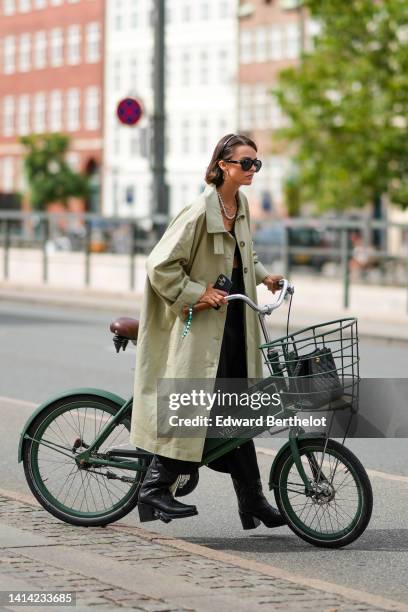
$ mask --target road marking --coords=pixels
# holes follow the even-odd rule
[[[406,476],[394,474],[372,469],[366,469],[367,473],[369,476],[381,478],[386,480],[408,484],[408,477]],[[14,404],[18,404],[27,407],[37,408],[39,404],[31,402],[25,400],[21,400],[4,396],[0,396],[0,402],[4,402]],[[257,446],[256,449],[259,453],[275,457],[278,451],[271,449]]]
[[[33,402],[31,402],[24,400],[13,398],[2,396],[0,396],[0,401],[3,402],[3,401],[10,404],[18,404],[27,407],[31,407],[34,409],[40,405]]]
[[[181,539],[156,533],[143,528],[123,524],[119,525],[110,525],[109,528],[128,533],[133,533],[146,540],[159,543],[193,555],[198,555],[214,561],[231,565],[278,579],[287,581],[310,588],[316,589],[328,593],[338,595],[347,599],[361,602],[376,607],[381,607],[385,610],[404,612],[408,612],[408,605],[403,603],[380,596],[346,587],[318,579],[311,578],[296,574],[272,565],[240,557],[234,554],[212,549],[201,545],[185,541]],[[24,494],[0,489],[0,496],[32,506],[38,507],[39,505],[34,498]]]

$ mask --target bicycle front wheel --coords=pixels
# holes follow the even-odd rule
[[[290,529],[303,539],[317,547],[336,548],[348,545],[359,537],[365,530],[371,517],[373,501],[372,489],[367,473],[358,458],[347,448],[333,440],[317,439],[299,441],[299,453],[307,476],[312,486],[312,490],[308,492],[299,474],[289,446],[283,453],[274,471],[273,480],[276,502]]]
[[[79,467],[74,456],[89,447],[111,417],[117,413],[121,406],[112,401],[95,395],[76,395],[56,401],[40,413],[30,428],[29,434],[34,440],[25,440],[23,459],[26,478],[31,490],[36,498],[46,510],[61,520],[75,525],[88,526],[106,525],[123,517],[136,506],[141,473],[110,466],[97,466]],[[124,416],[98,450],[98,457],[104,458],[104,453],[110,448],[128,444],[130,425],[130,416]]]

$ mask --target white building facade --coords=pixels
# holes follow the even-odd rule
[[[237,0],[166,0],[166,140],[167,144],[166,163],[170,216],[174,215],[199,194],[205,185],[204,176],[215,145],[222,136],[237,129],[238,24],[237,17]],[[154,40],[152,0],[116,0],[106,3],[105,39],[104,158],[104,183],[103,214],[145,218],[151,218],[152,209],[151,134],[150,129],[153,110],[153,94],[152,81]],[[123,126],[116,117],[116,108],[119,100],[127,96],[136,97],[143,103],[144,116],[135,127]]]

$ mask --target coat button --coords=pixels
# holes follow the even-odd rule
[[[246,267],[244,267],[243,271],[245,272],[243,273],[247,273],[248,272],[248,268]]]
[[[244,241],[240,241],[240,246],[243,247],[245,246],[245,242]]]

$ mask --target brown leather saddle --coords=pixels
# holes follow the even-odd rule
[[[129,341],[136,345],[137,344],[137,340],[139,328],[139,320],[127,317],[119,317],[110,323],[110,331],[114,334],[113,339],[117,354],[121,350],[119,349],[125,350]]]

